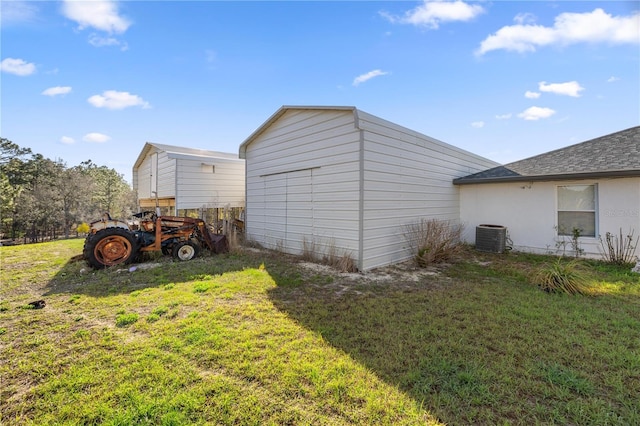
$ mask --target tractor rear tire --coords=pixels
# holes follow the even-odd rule
[[[186,261],[191,260],[197,256],[199,252],[199,246],[191,241],[184,241],[177,244],[173,246],[173,257],[180,261]]]
[[[112,227],[103,229],[88,237],[85,243],[83,253],[85,259],[90,266],[96,269],[103,269],[111,266],[130,263],[136,258],[139,248],[135,235],[125,229]]]

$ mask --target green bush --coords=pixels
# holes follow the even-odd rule
[[[138,321],[139,316],[135,313],[131,313],[127,314],[125,313],[121,313],[116,316],[116,326],[119,327],[124,327],[128,325],[132,324]]]
[[[160,319],[160,315],[152,313],[147,316],[147,322],[151,323],[154,322],[158,321]]]

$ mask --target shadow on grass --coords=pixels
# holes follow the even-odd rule
[[[500,423],[506,421],[522,424],[545,422],[562,424],[568,419],[578,419],[562,411],[570,399],[585,397],[570,386],[550,385],[544,365],[568,365],[571,373],[599,392],[606,394],[606,386],[598,381],[594,366],[619,364],[613,370],[625,372],[623,360],[630,352],[613,355],[606,350],[594,352],[593,347],[609,348],[624,342],[633,342],[639,326],[635,304],[637,293],[605,294],[595,297],[575,297],[545,294],[530,284],[528,278],[537,264],[542,264],[545,258],[536,258],[534,264],[518,266],[519,258],[510,257],[508,262],[498,263],[504,258],[483,256],[479,264],[461,263],[436,278],[423,278],[418,282],[394,281],[357,286],[344,293],[336,283],[291,289],[281,285],[274,274],[278,287],[270,291],[269,296],[276,307],[298,323],[322,336],[324,340],[376,374],[381,379],[405,392],[440,420],[452,424]],[[600,397],[607,404],[619,404],[625,398],[611,394]],[[606,418],[606,410],[588,412],[591,419]],[[639,278],[630,276],[626,286],[640,286]],[[563,412],[558,418],[535,410]],[[522,398],[534,401],[533,407],[523,407]],[[545,395],[553,394],[558,401],[546,402]],[[581,409],[589,410],[589,402],[581,401]]]
[[[348,294],[338,298],[333,294],[336,289],[331,285],[327,286],[318,285],[313,291],[305,286],[302,293],[293,295],[291,289],[278,286],[269,295],[274,305],[298,323],[320,335],[330,345],[349,355],[352,359],[367,368],[383,381],[398,388],[422,405],[429,393],[438,391],[437,387],[446,384],[422,383],[422,389],[417,389],[416,373],[425,365],[433,365],[443,362],[456,363],[456,356],[451,357],[450,349],[440,345],[448,329],[425,326],[431,315],[438,315],[432,308],[434,293],[442,290],[420,291],[394,290],[392,285],[377,285],[376,294]],[[430,412],[443,421],[453,421],[443,412],[438,412],[437,407],[425,406]],[[453,368],[467,369],[463,363]],[[471,383],[466,391],[472,392]],[[455,319],[450,325],[455,328]]]
[[[198,258],[185,262],[177,261],[168,256],[154,255],[147,255],[142,262],[129,265],[122,265],[102,270],[95,270],[89,267],[79,255],[68,261],[47,284],[44,295],[66,293],[87,295],[95,297],[101,297],[130,292],[147,288],[161,287],[167,284],[201,280],[207,277],[250,268],[257,268],[266,260],[258,256],[239,253],[217,255],[209,253],[202,253]]]

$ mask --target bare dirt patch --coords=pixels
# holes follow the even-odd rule
[[[341,297],[355,295],[373,295],[391,286],[398,291],[408,291],[427,288],[436,289],[442,288],[450,279],[442,273],[449,265],[441,265],[424,268],[418,267],[413,260],[394,265],[378,268],[364,272],[352,273],[341,272],[327,265],[305,261],[301,261],[293,259],[292,260],[308,282],[307,287],[320,289],[325,297]],[[314,279],[317,275],[325,278],[321,284],[314,284]]]

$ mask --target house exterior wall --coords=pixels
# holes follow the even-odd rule
[[[233,161],[216,162],[215,159],[200,160],[178,159],[173,160],[176,164],[175,175],[167,176],[167,180],[173,179],[176,190],[176,210],[185,209],[238,207],[244,207],[244,199],[245,181],[244,164],[241,160]]]
[[[458,188],[451,183],[453,179],[493,167],[496,163],[369,114],[358,111],[359,125],[364,134],[363,155],[363,175],[362,234],[363,256],[361,269],[365,270],[406,260],[412,257],[406,238],[406,226],[423,219],[449,220],[454,223],[458,223],[460,212]]]
[[[247,180],[246,223],[246,237],[267,247],[301,255],[305,246],[317,253],[327,253],[332,247],[350,255],[356,260],[359,256],[359,191],[360,133],[354,126],[353,111],[315,110],[289,110],[250,143],[245,151]]]
[[[557,186],[562,185],[578,185],[593,184],[597,185],[596,238],[580,237],[580,248],[584,250],[587,257],[600,257],[598,234],[604,236],[608,231],[617,236],[622,228],[623,235],[634,229],[636,237],[640,232],[640,177],[604,179],[525,183],[521,182],[460,185],[461,211],[461,220],[465,225],[465,240],[470,243],[475,243],[475,228],[481,224],[505,225],[515,250],[539,253],[565,254],[572,255],[571,246],[562,242],[570,239],[557,235]]]

